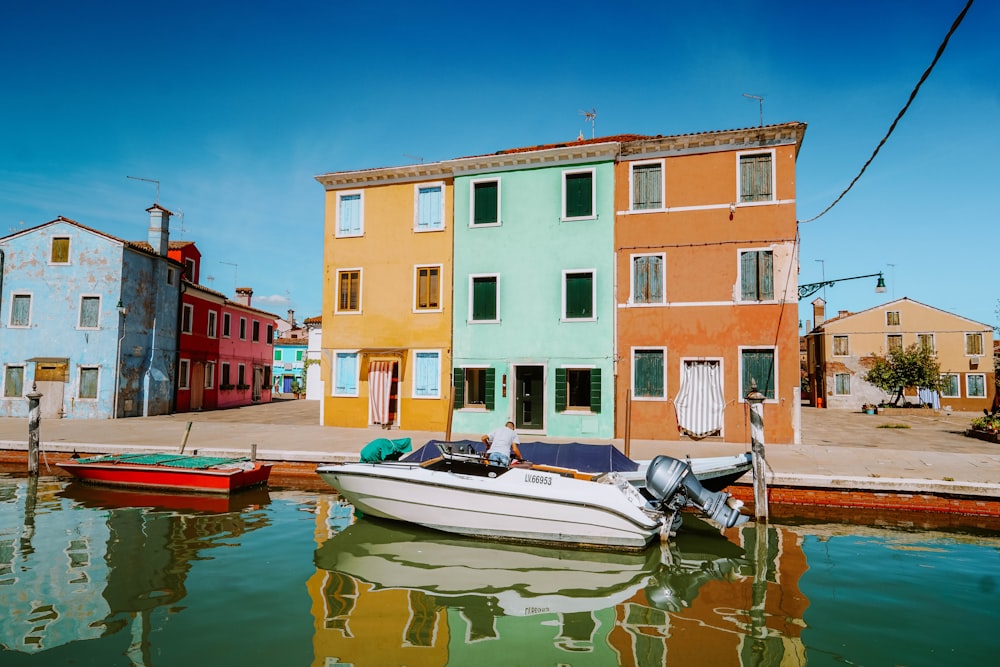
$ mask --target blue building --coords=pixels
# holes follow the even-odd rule
[[[151,206],[147,242],[125,241],[63,217],[0,239],[0,417],[27,417],[29,403],[23,396],[34,389],[41,393],[42,418],[108,418],[172,413],[173,405],[182,264],[168,258],[170,212],[158,205]]]
[[[272,375],[275,393],[286,394],[297,393],[304,394],[306,389],[305,370],[305,362],[307,358],[308,344],[308,338],[304,337],[298,338],[284,337],[274,340],[274,361]]]

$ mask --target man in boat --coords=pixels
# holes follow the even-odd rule
[[[481,438],[483,443],[487,445],[489,463],[508,468],[512,452],[516,460],[523,460],[519,448],[519,438],[515,430],[515,424],[509,420],[504,426],[498,428]]]

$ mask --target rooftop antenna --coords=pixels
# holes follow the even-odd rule
[[[156,187],[156,195],[154,204],[158,205],[159,201],[160,185],[160,181],[152,179],[145,178],[132,176],[127,176],[128,179],[136,180],[145,182],[154,183]]]
[[[219,261],[219,263],[235,267],[234,268],[234,287],[233,294],[235,297],[237,288],[238,280],[238,264],[224,261]]]
[[[580,110],[579,113],[584,116],[586,121],[590,122],[592,126],[592,139],[595,138],[595,122],[597,115],[596,109],[592,108],[590,111]]]
[[[763,97],[761,96],[752,95],[744,93],[743,96],[747,98],[752,99],[758,100],[759,104],[760,120],[760,126],[763,127],[763,113],[762,109],[763,105]]]
[[[407,154],[403,154],[403,156],[409,158],[413,160],[417,160],[422,165],[424,161],[424,157],[418,156]]]
[[[184,211],[179,210],[175,213],[180,216],[180,226],[179,233],[180,231],[179,240],[183,240],[186,233],[184,222]]]

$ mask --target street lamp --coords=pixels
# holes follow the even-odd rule
[[[886,293],[886,284],[882,272],[877,273],[851,277],[818,282],[801,285],[798,288],[798,297],[800,300],[809,296],[815,293],[826,286],[833,286],[836,282],[874,277],[878,278],[875,290],[876,293]]]

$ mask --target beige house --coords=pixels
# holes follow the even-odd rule
[[[836,317],[826,320],[824,299],[813,300],[815,326],[807,335],[807,360],[808,378],[816,406],[856,410],[866,403],[878,403],[892,398],[862,379],[869,368],[871,355],[885,356],[890,350],[917,344],[929,347],[935,354],[946,384],[939,397],[918,394],[916,389],[908,389],[903,397],[910,403],[940,403],[941,408],[959,411],[979,412],[991,406],[995,390],[994,351],[991,327],[906,298],[900,299],[856,313],[841,310]]]

